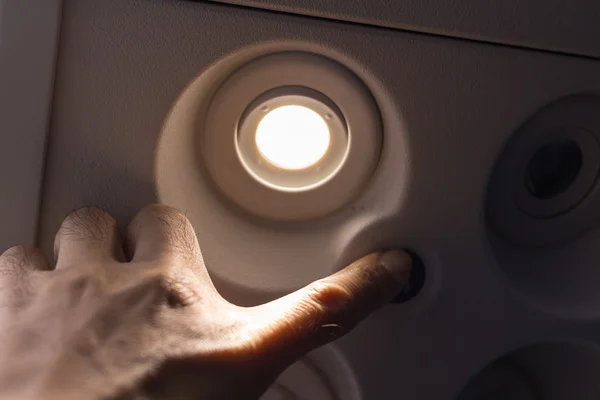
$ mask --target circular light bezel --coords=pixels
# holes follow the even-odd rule
[[[276,190],[296,192],[310,190],[328,181],[343,165],[346,159],[350,145],[350,141],[345,120],[342,113],[336,105],[324,95],[314,90],[303,87],[282,87],[273,89],[262,94],[247,107],[240,120],[236,134],[236,151],[239,158],[246,171],[256,180],[262,184]],[[256,144],[257,129],[262,119],[268,112],[287,105],[295,105],[305,107],[313,111],[323,118],[329,131],[329,147],[323,156],[313,164],[305,168],[297,169],[289,169],[281,168],[268,161],[261,153]]]
[[[376,103],[369,90],[358,77],[338,62],[319,55],[302,52],[282,52],[253,59],[239,68],[224,81],[212,97],[205,116],[199,121],[201,133],[198,137],[199,159],[219,191],[242,208],[258,216],[276,220],[296,221],[313,219],[330,214],[357,198],[367,187],[379,162],[382,146],[382,132],[381,117]],[[312,176],[310,181],[300,182],[302,186],[293,186],[288,178],[278,184],[264,180],[260,181],[248,171],[238,154],[236,142],[246,116],[245,112],[254,109],[248,107],[261,96],[276,89],[293,87],[309,89],[310,93],[305,92],[303,97],[325,104],[345,123],[348,143],[343,161],[329,174],[318,180]],[[251,147],[256,151],[254,140]]]

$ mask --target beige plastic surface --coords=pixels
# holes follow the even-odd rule
[[[43,171],[43,161],[45,141],[48,125],[53,85],[55,59],[59,25],[61,0],[0,0],[0,220],[3,228],[0,232],[0,250],[15,244],[27,244],[31,245],[35,244]]]
[[[491,363],[472,379],[467,386],[461,393],[457,400],[562,400],[566,399],[589,400],[597,400],[600,387],[597,377],[597,373],[600,368],[600,350],[597,345],[590,343],[574,343],[559,341],[532,344],[512,351]]]
[[[259,400],[361,400],[360,389],[356,386],[355,379],[345,362],[334,346],[330,345],[312,352],[303,359],[297,362],[284,371],[268,391]]]
[[[496,160],[508,138],[532,114],[554,100],[575,93],[594,92],[600,90],[600,65],[597,61],[394,31],[228,7],[218,4],[149,0],[68,0],[65,4],[40,227],[41,244],[50,252],[54,235],[64,215],[75,207],[92,204],[105,207],[124,225],[140,206],[155,200],[155,151],[162,128],[173,105],[189,84],[220,60],[242,58],[250,51],[280,51],[291,47],[312,50],[341,62],[363,80],[374,95],[382,115],[384,142],[381,161],[373,179],[360,198],[333,215],[307,224],[274,223],[247,217],[217,195],[202,199],[228,223],[216,224],[208,217],[195,224],[207,263],[221,291],[233,301],[250,304],[278,295],[281,291],[329,274],[358,256],[380,247],[401,246],[417,250],[427,267],[427,281],[421,293],[410,302],[383,308],[338,344],[366,400],[454,399],[474,375],[493,361],[518,349],[555,339],[567,344],[557,347],[556,360],[544,357],[544,350],[525,354],[556,394],[542,400],[571,400],[569,394],[588,382],[592,399],[600,396],[597,386],[597,346],[600,329],[600,299],[597,274],[591,272],[600,255],[600,232],[596,229],[552,253],[534,254],[511,251],[510,267],[521,273],[510,272],[488,232],[483,211],[488,180]],[[547,279],[544,270],[528,271],[529,260],[541,257],[551,277],[564,276],[568,286],[555,285],[562,280]],[[563,361],[578,366],[559,389],[554,384],[561,375]],[[234,282],[262,282],[261,290],[244,290]],[[582,277],[572,274],[574,263],[590,273]],[[595,344],[571,351],[571,343],[583,341]],[[577,284],[584,285],[586,301],[577,298]],[[235,62],[222,66],[234,70]]]
[[[210,180],[233,202],[249,212],[268,219],[295,221],[304,221],[331,214],[358,197],[370,181],[379,160],[382,140],[380,117],[375,103],[368,90],[356,76],[339,64],[315,51],[289,44],[286,51],[280,52],[273,46],[251,46],[242,53],[220,61],[192,82],[177,100],[164,125],[156,155],[156,184],[161,201],[189,210],[191,219],[199,220],[218,216],[218,212],[205,203],[205,198],[214,196],[214,189],[208,186]],[[346,146],[341,146],[341,160],[330,177],[309,190],[295,191],[283,191],[260,183],[247,169],[239,156],[236,145],[237,127],[246,108],[258,97],[268,91],[280,89],[286,86],[297,86],[318,91],[329,98],[345,115],[348,137]],[[199,165],[206,169],[210,178],[201,175]],[[214,224],[220,225],[226,222],[215,220]],[[232,73],[228,73],[229,68],[237,69]]]
[[[600,43],[597,39],[600,35],[600,26],[597,22],[600,15],[600,3],[594,0],[512,0],[492,1],[470,0],[451,1],[441,0],[229,0],[214,0],[223,3],[236,4],[266,9],[328,18],[440,35],[549,50],[600,57]]]

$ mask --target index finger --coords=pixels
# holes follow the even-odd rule
[[[316,348],[326,344],[344,335],[370,314],[393,299],[408,284],[411,267],[411,256],[402,250],[394,250],[383,253],[373,253],[359,260],[333,275],[312,283],[304,288],[272,302],[249,310],[257,321],[262,321],[263,326],[257,327],[264,346],[280,355],[287,354],[287,359],[293,360]]]

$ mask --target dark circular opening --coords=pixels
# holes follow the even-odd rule
[[[565,191],[573,182],[577,176],[582,166],[582,152],[579,146],[575,141],[567,139],[558,139],[543,145],[532,157],[527,166],[525,178],[525,184],[530,194],[535,197],[541,199],[548,199],[556,196]]]
[[[411,255],[412,263],[412,267],[408,285],[392,300],[392,303],[403,303],[411,299],[417,295],[424,285],[425,281],[425,268],[423,263],[420,257],[414,252],[409,250],[404,250]]]

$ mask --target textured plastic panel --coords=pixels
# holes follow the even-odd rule
[[[321,234],[311,238],[312,228],[254,223],[240,214],[231,215],[243,231],[260,229],[264,245],[250,253],[239,253],[236,224],[220,227],[196,224],[206,261],[212,270],[250,263],[272,269],[274,262],[284,262],[291,271],[303,265],[315,265],[315,277],[329,273],[355,257],[380,246],[401,245],[416,249],[423,259],[428,271],[426,287],[413,300],[379,311],[338,344],[357,378],[365,400],[453,399],[485,365],[522,347],[549,341],[598,343],[600,320],[595,306],[582,312],[554,314],[509,279],[490,243],[484,217],[484,202],[489,176],[505,142],[531,114],[554,100],[570,94],[600,90],[600,65],[597,61],[376,28],[223,6],[218,4],[145,0],[66,0],[42,208],[41,229],[42,244],[50,252],[55,232],[65,214],[74,208],[92,204],[105,207],[124,224],[140,206],[155,200],[154,153],[165,119],[183,90],[209,67],[225,57],[243,53],[247,49],[302,48],[335,57],[362,78],[376,97],[384,121],[384,147],[381,164],[369,189],[360,201],[319,224]],[[513,353],[541,377],[543,390],[555,390],[552,384],[569,363],[580,369],[564,385],[582,385],[581,378],[595,373],[600,356],[593,346],[576,347],[562,343],[548,345],[557,357],[547,361],[538,350]],[[600,231],[594,230],[568,248],[579,255],[576,261],[591,264],[598,259]],[[570,400],[567,387],[547,399]],[[270,240],[303,244],[283,248]],[[591,386],[589,399],[597,399],[600,393]],[[406,182],[398,183],[398,170],[403,171]]]
[[[600,26],[597,22],[600,17],[600,3],[593,0],[515,0],[493,1],[467,0],[454,1],[434,0],[244,0],[215,0],[225,3],[236,4],[287,12],[423,32],[550,50],[600,57]]]
[[[0,230],[0,249],[13,245],[26,243],[32,245],[35,241],[43,168],[43,159],[45,139],[47,131],[53,85],[54,67],[58,35],[61,0],[0,0],[0,189],[0,219],[2,226],[11,228]]]

